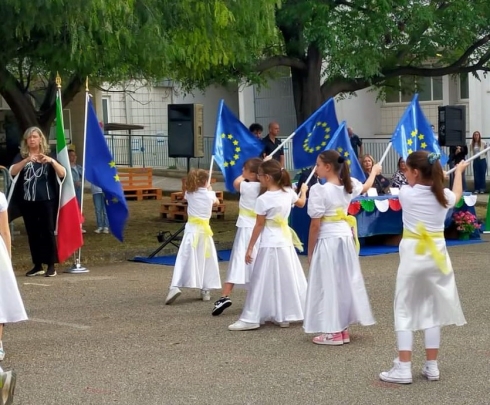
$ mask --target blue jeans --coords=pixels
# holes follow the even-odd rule
[[[95,193],[97,194],[93,194],[93,199],[95,210],[97,224],[98,228],[108,228],[109,226],[106,210],[105,205],[105,197],[103,193]]]
[[[463,191],[466,191],[466,183],[465,172],[463,172],[462,175],[462,183]],[[454,178],[454,172],[450,174],[450,183],[449,187],[452,191],[453,186]],[[455,166],[454,160],[453,162],[452,160],[449,164],[450,169],[454,168]]]
[[[487,163],[487,159],[480,159],[478,158],[473,161],[474,183],[474,191],[486,191],[486,181]]]

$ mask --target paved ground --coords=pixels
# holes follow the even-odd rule
[[[450,252],[457,274],[457,282],[468,326],[444,328],[442,353],[440,357],[441,381],[430,383],[417,374],[423,362],[421,336],[417,336],[414,363],[414,383],[407,387],[378,382],[377,373],[390,367],[396,352],[392,327],[392,304],[398,255],[360,258],[377,323],[369,328],[355,327],[351,344],[340,347],[318,347],[311,343],[299,324],[284,330],[269,324],[256,331],[230,333],[226,327],[237,319],[244,300],[244,291],[236,291],[233,306],[220,317],[211,317],[212,302],[200,302],[196,291],[187,291],[172,307],[163,304],[173,269],[169,267],[127,263],[94,268],[86,275],[63,274],[55,278],[26,278],[19,275],[18,280],[30,318],[28,322],[6,327],[4,340],[7,356],[2,365],[6,368],[15,367],[19,376],[15,404],[31,405],[124,404],[154,405],[179,404],[429,404],[490,404],[489,365],[490,357],[489,244],[450,248]]]

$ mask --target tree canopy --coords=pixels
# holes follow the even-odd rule
[[[385,86],[396,87],[400,85],[399,76],[441,76],[452,74],[488,71],[490,55],[490,2],[486,0],[321,0],[284,0],[275,13],[275,23],[278,33],[263,49],[262,54],[252,53],[247,63],[212,71],[209,80],[218,80],[237,75],[256,81],[279,67],[290,68],[298,123],[304,120],[327,99],[340,93],[350,93],[372,86],[377,86],[382,90]]]
[[[242,2],[231,0],[45,0],[41,1],[1,0],[0,5],[2,45],[0,49],[0,93],[10,107],[21,129],[35,124],[48,129],[55,116],[54,102],[56,89],[55,81],[56,71],[63,77],[63,103],[68,104],[82,87],[86,76],[90,76],[92,83],[117,82],[134,79],[155,80],[165,78],[202,82],[213,68],[248,63],[251,54],[257,54],[276,36],[273,17],[277,0],[249,0]]]

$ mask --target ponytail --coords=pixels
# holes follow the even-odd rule
[[[349,194],[351,194],[353,190],[352,179],[351,181],[350,172],[350,168],[348,163],[341,155],[338,160],[339,160],[340,166],[340,170],[339,177],[341,182],[344,187],[345,191]]]
[[[335,150],[326,150],[319,154],[318,158],[325,164],[329,164],[333,166],[333,170],[339,178],[340,182],[343,186],[345,191],[349,194],[352,194],[353,189],[352,181],[350,175],[350,169],[348,161]]]
[[[260,169],[265,175],[269,175],[278,186],[285,192],[285,188],[289,188],[292,187],[291,179],[289,173],[283,168],[280,165],[276,160],[269,160],[261,163]]]

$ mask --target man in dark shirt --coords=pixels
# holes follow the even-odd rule
[[[264,143],[263,158],[264,158],[272,153],[282,142],[277,138],[280,130],[278,122],[271,122],[268,127],[269,133],[262,139],[263,145]],[[281,163],[282,168],[284,166],[284,151],[282,147],[271,157]]]
[[[363,151],[362,142],[360,138],[355,134],[354,135],[353,129],[350,127],[347,129],[351,144],[353,150],[357,158],[359,155],[363,156]]]
[[[468,152],[468,147],[465,145],[461,145],[457,146],[450,146],[449,151],[450,151],[449,156],[449,166],[451,169],[463,160],[464,160]],[[465,172],[462,173],[463,191],[466,191],[466,185]],[[454,178],[454,173],[450,173],[450,189],[452,189]]]

